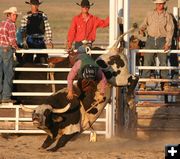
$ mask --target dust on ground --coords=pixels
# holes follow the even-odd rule
[[[118,137],[114,137],[110,139],[105,139],[104,136],[98,136],[98,141],[94,143],[89,141],[89,135],[81,135],[76,139],[72,141],[68,142],[66,146],[60,149],[56,152],[49,152],[45,150],[40,149],[41,144],[45,140],[46,136],[44,135],[19,135],[21,136],[13,135],[5,135],[7,136],[2,135],[0,138],[0,159],[164,159],[164,148],[166,144],[175,144],[180,143],[180,138],[171,137],[163,138],[157,138],[154,140],[146,140],[134,139]]]

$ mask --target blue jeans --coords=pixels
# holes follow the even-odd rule
[[[5,47],[7,48],[1,47],[0,48],[0,100],[5,99],[11,99],[12,91],[12,86],[13,86],[12,82],[14,74],[13,67],[13,49],[10,47]]]
[[[156,39],[152,37],[148,37],[146,43],[145,49],[163,49],[164,46],[166,41],[165,42],[165,38],[158,38]],[[152,53],[147,53],[145,54],[144,55],[144,66],[152,66],[154,59],[154,54]],[[167,66],[167,53],[157,53],[157,56],[160,62],[160,66]],[[149,78],[150,76],[151,70],[143,70],[142,75],[143,78]],[[161,70],[161,78],[169,79],[168,78],[168,70]]]

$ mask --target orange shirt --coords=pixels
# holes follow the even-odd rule
[[[72,21],[71,25],[68,32],[68,43],[71,43],[71,45],[74,41],[79,42],[85,40],[91,41],[95,41],[96,37],[96,29],[100,27],[102,28],[105,27],[109,26],[109,17],[108,17],[104,20],[97,17],[93,15],[89,14],[88,20],[86,21],[83,20],[82,14],[78,14],[80,15],[75,16]]]

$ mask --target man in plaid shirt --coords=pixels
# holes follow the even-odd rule
[[[51,48],[53,47],[52,42],[52,33],[48,20],[47,15],[43,12],[38,9],[41,2],[38,1],[40,0],[30,0],[30,2],[26,2],[28,5],[29,3],[31,7],[31,11],[27,12],[27,16],[26,14],[21,21],[21,28],[25,38],[24,43],[24,47],[38,49]],[[48,54],[37,54],[37,56],[35,60],[35,63],[47,63]],[[23,58],[24,60],[24,62],[28,62],[32,63],[33,61],[33,54],[25,54]]]
[[[18,14],[17,9],[16,7],[12,7],[7,10],[4,11],[4,14],[8,15],[7,16],[6,20],[2,21],[0,24],[0,101],[1,103],[5,103],[14,102],[11,100],[12,88],[12,82],[14,74],[13,69],[13,55],[14,49],[18,49],[17,43],[16,40],[16,28],[15,23],[17,19]]]

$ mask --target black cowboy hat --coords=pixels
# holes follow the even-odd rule
[[[89,0],[82,0],[81,3],[82,4],[76,3],[76,4],[82,7],[86,7],[84,6],[89,7],[95,4],[93,3],[90,4]]]
[[[39,5],[43,2],[39,2],[39,0],[30,0],[30,2],[25,1],[27,2],[24,3],[28,4]]]

